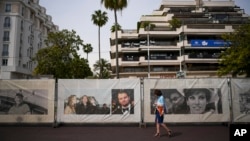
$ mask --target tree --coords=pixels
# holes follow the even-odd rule
[[[84,45],[83,46],[83,50],[87,55],[87,61],[88,59],[88,54],[93,51],[93,46],[92,48],[91,44],[86,44]]]
[[[101,59],[101,61],[96,61],[96,63],[92,66],[94,67],[94,71],[99,72],[98,74],[97,72],[97,77],[99,77],[99,79],[101,75],[101,78],[106,78],[110,78],[110,74],[111,66],[109,62],[108,64],[108,61],[104,59]],[[101,72],[99,71],[102,70]]]
[[[97,10],[93,15],[92,13],[92,20],[94,24],[98,26],[98,40],[99,56],[99,60],[101,59],[100,52],[100,28],[106,24],[108,20],[107,13],[104,11],[103,13],[101,10]]]
[[[78,35],[77,36],[75,31],[61,30],[63,31],[55,32],[50,32],[48,35],[47,40],[46,38],[45,43],[47,47],[39,50],[33,59],[38,62],[38,64],[34,70],[34,74],[39,75],[53,75],[56,79],[59,78],[84,78],[90,75],[93,75],[87,61],[79,56],[77,53],[78,49],[79,51],[79,46],[83,45],[83,39],[82,41]]]
[[[143,22],[138,22],[137,25],[137,31],[138,33],[140,28],[144,28],[145,31],[153,30],[156,26],[157,25],[153,24],[149,21],[141,21]]]
[[[94,24],[98,26],[98,42],[99,58],[99,62],[101,58],[100,45],[100,28],[106,24],[108,20],[107,13],[104,11],[103,13],[101,10],[97,10],[93,15],[92,13],[92,20]]]
[[[114,24],[111,28],[111,30],[110,28],[111,32],[115,32],[115,29],[119,30],[123,29],[121,28],[121,24],[120,26],[118,22],[117,26],[114,22]]]
[[[105,8],[109,9],[113,11],[114,11],[115,21],[115,25],[119,24],[118,23],[117,18],[117,11],[121,11],[125,8],[127,7],[127,0],[101,0],[101,4],[104,4]],[[118,55],[118,39],[117,26],[114,27],[116,27],[115,32],[115,37],[116,53],[116,77],[119,78],[119,70]]]
[[[175,18],[174,18],[168,22],[170,23],[170,24],[173,29],[175,29],[181,27],[182,23],[179,19]]]
[[[245,24],[243,25],[242,25],[232,33],[225,34],[221,37],[228,43],[226,45],[231,46],[228,48],[221,54],[219,64],[220,64],[218,72],[219,77],[220,76],[230,74],[234,77],[237,75],[241,75],[245,73],[246,77],[250,77],[250,24]]]

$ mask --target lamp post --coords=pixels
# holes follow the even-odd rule
[[[183,48],[184,46],[184,37],[185,39],[184,34],[184,25],[182,21],[182,31],[181,40],[183,43]],[[181,56],[182,54],[181,53],[182,47],[180,47],[179,56],[180,54],[180,69],[179,70],[181,74],[182,72],[182,63]]]
[[[180,60],[179,65],[179,72],[177,72],[176,76],[178,77],[176,78],[181,78],[186,77],[183,75],[185,75],[183,71],[182,70],[182,58],[181,60],[182,52],[181,54],[182,50],[182,47],[184,47],[184,42],[185,37],[184,32],[184,25],[182,20],[182,32],[180,36],[178,37],[180,37],[180,41],[182,41],[183,43],[183,44],[180,48],[179,53],[180,58],[179,56]]]
[[[149,48],[150,44],[149,41],[149,37],[150,23],[147,27],[147,48],[148,62],[148,78],[150,78],[150,53]]]

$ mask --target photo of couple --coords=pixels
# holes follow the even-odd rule
[[[221,92],[220,89],[208,88],[188,88],[183,90],[175,89],[159,89],[162,93],[165,100],[167,112],[166,110],[165,114],[204,114],[208,112],[209,112],[213,114],[221,114],[222,112]],[[154,114],[155,108],[155,97],[153,93],[154,93],[155,89],[151,89],[150,95],[151,99],[151,114]]]

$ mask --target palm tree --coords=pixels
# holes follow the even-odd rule
[[[93,51],[93,46],[92,48],[91,44],[86,44],[84,45],[83,46],[83,50],[87,55],[87,61],[88,59],[88,54]]]
[[[111,70],[111,66],[109,62],[108,64],[108,61],[104,59],[99,60],[101,61],[96,61],[96,63],[92,66],[94,67],[94,71],[99,72],[101,73],[97,73],[97,76],[100,78],[110,78],[110,74],[109,71]]]
[[[118,22],[117,21],[117,11],[121,11],[125,8],[127,7],[127,0],[101,0],[101,4],[104,4],[105,8],[109,9],[114,11],[115,20],[115,24],[116,26]],[[119,71],[118,56],[118,41],[117,26],[114,27],[116,27],[115,32],[115,37],[116,53],[116,77],[119,78]]]
[[[100,10],[98,10],[93,13],[95,14],[92,14],[92,20],[94,24],[98,26],[98,42],[99,58],[99,62],[101,58],[100,47],[100,28],[106,24],[108,20],[107,13],[105,11],[103,12]]]
[[[116,27],[117,29],[117,30],[121,30],[121,24],[120,26],[118,22],[117,26],[115,26],[115,22],[114,24],[111,28],[111,30],[110,28],[111,32],[115,32]]]

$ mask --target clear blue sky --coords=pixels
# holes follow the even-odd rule
[[[109,19],[108,23],[101,28],[101,57],[109,61],[110,59],[110,53],[109,55],[110,47],[109,40],[111,33],[110,28],[114,23],[114,15],[113,11],[106,10],[100,3],[100,0],[40,0],[40,5],[46,8],[46,13],[51,16],[52,16],[52,20],[54,24],[58,25],[60,30],[65,29],[71,30],[75,30],[76,32],[81,38],[85,42],[83,44],[90,43],[94,49],[92,53],[90,53],[88,57],[90,62],[91,69],[93,65],[98,59],[98,27],[94,25],[91,20],[91,16],[95,11],[100,9],[107,12]],[[154,10],[158,9],[162,0],[128,0],[128,7],[121,12],[118,13],[118,22],[122,27],[122,29],[137,29],[137,23],[142,15],[147,15],[151,14]],[[234,0],[237,5],[244,9],[246,13],[250,15],[250,0]],[[85,59],[87,55],[81,51],[80,52]],[[176,0],[169,0],[174,1]]]

